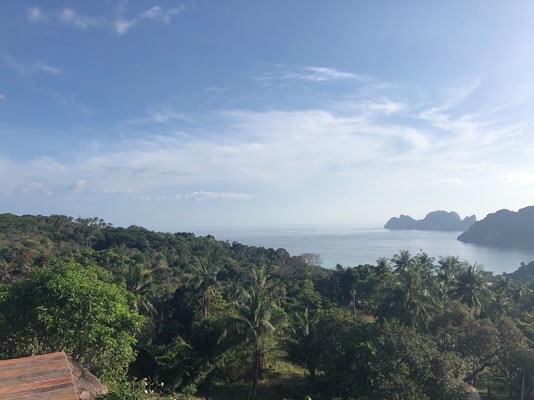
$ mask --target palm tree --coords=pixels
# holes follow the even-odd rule
[[[290,359],[297,364],[304,366],[310,374],[310,378],[314,391],[316,386],[316,372],[322,347],[320,339],[317,332],[318,322],[317,314],[314,318],[312,318],[307,307],[304,312],[295,314],[295,329],[294,327],[292,338],[286,340],[285,342]]]
[[[405,271],[409,266],[413,266],[415,260],[412,258],[411,253],[407,250],[400,250],[399,253],[394,255],[391,261],[392,261],[395,268],[394,272],[399,273]]]
[[[188,282],[188,284],[195,288],[200,290],[201,296],[201,301],[203,309],[203,318],[209,317],[212,301],[215,296],[215,289],[217,288],[218,284],[216,273],[213,269],[209,268],[207,262],[202,263],[195,255],[194,259],[196,263],[189,265],[193,272],[193,273]]]
[[[391,271],[391,266],[388,259],[384,257],[381,257],[377,259],[376,264],[377,273],[380,274],[384,274]]]
[[[425,326],[432,316],[430,314],[435,305],[435,289],[434,281],[427,280],[423,270],[415,265],[408,265],[402,272],[398,273],[396,281],[392,289],[391,294],[383,305],[383,312],[386,317],[397,317],[402,325],[416,327]]]
[[[494,321],[508,313],[514,306],[512,297],[514,292],[515,286],[512,281],[508,276],[500,276],[493,284],[491,288],[491,293],[488,315],[489,313],[491,319]]]
[[[243,302],[237,305],[235,314],[233,316],[234,321],[241,322],[252,341],[252,394],[255,398],[257,394],[259,380],[262,379],[262,372],[263,360],[266,349],[267,340],[275,330],[274,312],[278,305],[278,302],[281,296],[280,286],[275,286],[272,282],[268,281],[265,267],[251,270],[251,282],[248,283],[246,290],[246,296]]]
[[[153,284],[151,273],[148,269],[147,271],[142,264],[136,263],[138,264],[129,264],[125,273],[125,281],[127,289],[134,295],[135,301],[134,306],[136,310],[146,315],[155,315],[157,312],[153,304],[148,297],[152,288],[152,282]]]
[[[461,263],[458,256],[447,256],[445,257],[440,257],[438,263],[437,274],[440,281],[441,300],[444,302],[448,302],[448,293],[451,288],[451,284],[454,283],[454,278],[460,269]]]
[[[455,287],[452,294],[459,300],[467,305],[473,317],[481,308],[481,305],[479,297],[479,293],[486,288],[488,281],[488,273],[482,270],[481,265],[465,263],[462,266],[455,280]]]

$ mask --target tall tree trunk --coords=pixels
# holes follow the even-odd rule
[[[257,348],[256,347],[253,354],[252,377],[253,385],[252,389],[252,393],[253,397],[257,397],[257,392],[260,374],[261,364],[261,349]]]
[[[526,384],[525,375],[525,370],[523,367],[522,372],[522,376],[521,393],[520,400],[525,400],[525,390]]]

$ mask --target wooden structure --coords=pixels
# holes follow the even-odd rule
[[[75,362],[63,352],[50,354],[0,361],[0,400],[20,400],[24,399],[47,400],[89,400],[94,398],[99,394],[107,394],[107,388],[100,383],[96,378],[81,366]]]

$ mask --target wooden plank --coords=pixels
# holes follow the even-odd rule
[[[65,353],[60,352],[45,355],[0,361],[0,399],[5,400],[27,399],[48,400],[78,400],[78,396],[71,372],[70,365]]]

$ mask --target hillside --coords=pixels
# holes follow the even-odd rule
[[[534,206],[529,206],[515,212],[505,209],[489,214],[482,220],[474,224],[465,232],[460,235],[457,239],[463,242],[477,244],[494,247],[515,248],[530,250],[534,250]]]
[[[400,215],[400,217],[394,217],[388,220],[384,227],[385,229],[396,230],[420,230],[443,231],[464,231],[477,221],[475,216],[466,217],[462,220],[456,211],[450,212],[439,210],[428,213],[423,220],[418,220],[406,215]]]
[[[196,236],[192,233],[168,233],[156,232],[134,225],[125,228],[113,226],[98,218],[74,218],[62,215],[41,216],[25,215],[21,216],[5,213],[0,215],[0,265],[4,265],[0,272],[0,283],[15,281],[25,276],[34,266],[46,265],[52,258],[67,255],[79,260],[88,260],[117,274],[129,263],[141,263],[151,270],[155,281],[170,290],[174,290],[179,280],[178,276],[196,259],[200,259],[212,265],[222,266],[231,263],[244,263],[286,265],[292,258],[286,250],[249,246],[236,242],[218,241],[212,235]]]
[[[329,270],[320,267],[312,255],[291,256],[286,250],[251,246],[188,233],[161,233],[137,226],[115,227],[97,218],[0,214],[0,360],[64,351],[94,374],[110,390],[107,400],[123,399],[152,400],[170,398],[265,399],[302,398],[381,400],[391,398],[390,388],[410,399],[465,400],[470,384],[479,379],[484,388],[490,385],[497,398],[504,398],[509,390],[494,383],[508,381],[534,391],[530,374],[526,387],[522,365],[532,366],[534,350],[531,339],[533,296],[517,296],[518,292],[531,293],[532,283],[514,281],[505,276],[493,277],[475,264],[463,263],[454,255],[435,260],[423,252],[413,255],[405,249],[389,258],[379,258],[376,265],[340,266]],[[488,365],[497,367],[485,375]]]

